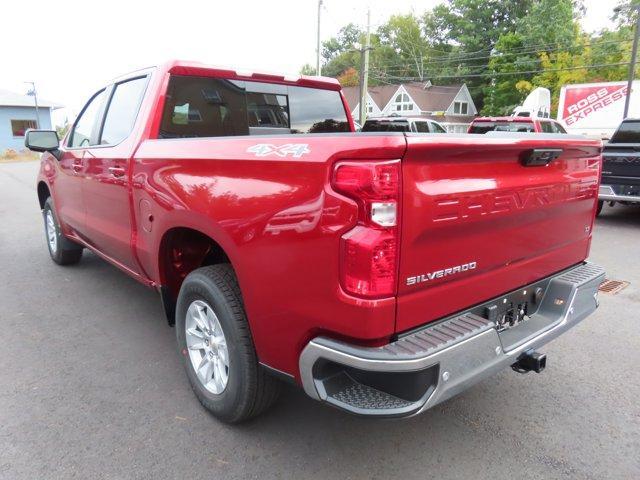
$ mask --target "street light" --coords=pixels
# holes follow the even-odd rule
[[[628,116],[628,111],[629,109],[631,92],[633,83],[636,63],[636,56],[637,52],[640,28],[640,4],[635,5],[629,5],[629,8],[636,9],[636,20],[633,44],[632,47],[631,60],[629,66],[627,90],[624,107],[623,120]],[[614,9],[614,13],[620,13],[622,10],[621,6]]]
[[[27,95],[33,95],[34,97],[36,116],[36,129],[40,129],[40,122],[38,105],[37,98],[37,94],[36,90],[35,83],[31,81],[27,81],[22,83],[30,84],[32,86],[32,90],[27,93]]]

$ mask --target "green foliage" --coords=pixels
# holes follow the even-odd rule
[[[305,64],[300,70],[300,74],[303,75],[315,75],[316,73],[316,68],[313,66],[309,64]]]
[[[69,130],[71,126],[71,124],[67,121],[69,120],[65,118],[65,123],[61,126],[56,126],[56,131],[58,135],[59,139],[61,139],[62,140]]]
[[[588,35],[582,31],[578,20],[585,13],[584,0],[448,0],[421,14],[395,15],[371,32],[370,85],[430,80],[435,84],[466,83],[481,113],[494,115],[507,114],[524,99],[530,90],[538,86],[549,88],[552,93],[552,107],[556,104],[560,88],[567,83],[598,81],[612,81],[626,79],[628,65],[608,65],[628,62],[636,13],[635,5],[640,5],[640,0],[619,0],[620,12],[611,14],[617,28]],[[322,43],[323,75],[340,77],[342,81],[353,84],[361,67],[361,50],[366,35],[360,26],[349,24],[342,28],[336,36]]]

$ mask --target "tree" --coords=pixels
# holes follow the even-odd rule
[[[531,89],[530,80],[533,74],[516,74],[522,71],[531,71],[536,68],[538,61],[535,53],[528,53],[522,54],[516,52],[521,52],[524,45],[524,39],[519,33],[512,32],[501,35],[497,42],[487,68],[495,75],[490,81],[489,85],[484,86],[485,102],[481,113],[485,115],[503,115],[510,114],[516,106],[521,104],[527,94]]]
[[[353,68],[349,68],[342,73],[342,74],[337,77],[337,79],[340,83],[342,87],[353,86],[357,86],[359,83],[359,72]]]
[[[540,52],[550,52],[559,48],[571,47],[580,28],[577,22],[577,17],[572,0],[538,0],[531,5],[527,14],[516,22],[517,29],[522,36],[524,45]]]
[[[316,68],[313,66],[307,63],[300,69],[300,74],[303,75],[316,75]]]

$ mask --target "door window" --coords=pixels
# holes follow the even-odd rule
[[[553,128],[555,133],[567,134],[565,133],[567,133],[563,126],[560,124],[556,122],[551,122]]]
[[[447,133],[445,129],[439,124],[435,122],[430,122],[431,130],[434,133]]]
[[[557,133],[551,123],[552,122],[545,121],[541,121],[543,122],[540,122],[541,127],[541,131],[544,133]]]
[[[428,123],[424,121],[416,121],[415,124],[417,132],[422,133],[429,133]]]
[[[123,82],[116,85],[108,106],[100,142],[103,145],[115,145],[121,142],[128,137],[133,128],[145,89],[147,81],[147,77],[142,77]]]
[[[89,146],[97,144],[98,132],[98,121],[101,116],[102,108],[105,98],[105,90],[102,90],[95,94],[87,104],[76,121],[72,131],[68,145],[73,148]]]

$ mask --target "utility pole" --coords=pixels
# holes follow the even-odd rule
[[[321,52],[320,47],[321,49],[321,33],[320,29],[321,21],[321,8],[324,0],[318,0],[317,24],[317,44],[316,71],[316,75],[319,76],[321,75],[321,65],[320,60]]]
[[[627,90],[624,107],[623,120],[627,118],[629,109],[631,93],[633,84],[636,64],[636,58],[638,46],[640,23],[640,5],[632,5],[630,8],[636,9],[636,19],[634,39],[632,47],[631,60],[629,66]],[[619,9],[615,10],[619,12]]]
[[[32,86],[32,90],[27,94],[29,95],[33,95],[34,97],[36,116],[36,129],[40,129],[39,107],[38,109],[37,94],[35,84],[34,82],[23,82]]]
[[[366,43],[360,51],[361,53],[360,89],[359,116],[360,126],[362,126],[366,120],[367,110],[367,103],[368,81],[369,59],[369,51],[371,50],[370,41],[370,7],[367,11],[367,20]]]

